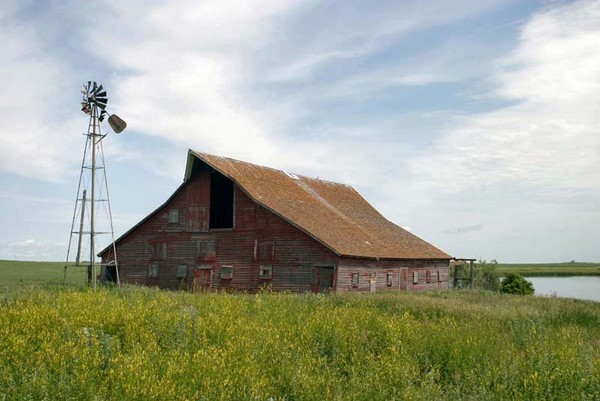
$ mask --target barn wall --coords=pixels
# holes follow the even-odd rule
[[[168,203],[117,244],[117,251],[121,281],[125,283],[132,283],[174,289],[178,288],[201,289],[204,285],[213,289],[256,291],[262,286],[269,285],[275,290],[310,291],[314,280],[314,266],[337,266],[337,256],[315,240],[276,215],[253,202],[237,185],[234,192],[234,229],[221,229],[209,230],[210,190],[210,174],[208,169],[200,169],[194,176]],[[150,277],[152,264],[158,266],[158,277]],[[260,277],[261,266],[272,274]],[[185,277],[178,278],[178,273],[184,273]],[[107,254],[104,259],[112,259]]]
[[[371,281],[373,280],[375,292],[395,290],[421,291],[426,290],[444,290],[449,288],[449,261],[423,260],[386,260],[382,261],[348,258],[340,258],[337,271],[336,292],[371,292],[373,288]],[[418,283],[413,284],[413,275],[416,271],[418,276]],[[358,274],[358,285],[353,280],[353,274]]]

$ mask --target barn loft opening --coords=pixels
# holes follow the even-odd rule
[[[218,171],[211,171],[210,188],[210,216],[209,225],[210,229],[214,229],[233,228],[234,198],[234,186],[233,182]]]

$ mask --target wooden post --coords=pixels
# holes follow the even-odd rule
[[[87,199],[86,195],[87,191],[86,189],[83,190],[81,211],[80,222],[79,235],[77,252],[76,257],[76,265],[79,266],[80,264],[81,251],[84,226],[85,206],[86,201]]]
[[[459,265],[455,263],[454,268],[454,288],[457,288],[458,280],[458,271]]]
[[[474,271],[473,260],[471,260],[469,261],[470,267],[470,289],[473,289],[474,287]]]

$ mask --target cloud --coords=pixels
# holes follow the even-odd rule
[[[258,105],[252,103],[246,95],[249,80],[248,59],[268,41],[273,28],[272,20],[292,10],[302,3],[287,1],[263,1],[251,4],[240,1],[211,1],[194,4],[182,1],[167,1],[150,5],[145,2],[112,3],[110,12],[115,18],[107,18],[104,29],[91,31],[86,39],[107,64],[107,68],[115,72],[113,90],[115,104],[126,113],[130,131],[140,134],[158,137],[178,146],[194,148],[246,158],[262,157],[277,153],[269,134],[273,131],[269,119]]]
[[[481,224],[475,224],[477,225],[472,225],[459,227],[444,231],[444,233],[449,234],[460,234],[472,232],[481,230],[484,226]]]
[[[64,252],[67,246],[67,242],[42,241],[31,238],[19,241],[7,242],[0,242],[0,259],[11,260],[64,260]]]
[[[3,78],[3,86],[0,92],[0,114],[2,121],[2,128],[0,132],[0,171],[9,172],[29,177],[56,180],[61,178],[69,161],[68,155],[71,154],[77,143],[77,136],[71,133],[80,131],[73,118],[74,113],[64,113],[65,93],[69,85],[65,83],[70,71],[64,64],[47,52],[40,32],[34,23],[27,21],[16,22],[13,18],[18,9],[13,5],[0,14],[0,41],[4,43],[3,50],[0,54],[0,74]]]
[[[512,101],[512,105],[489,112],[463,116],[461,125],[442,133],[430,146],[411,157],[407,162],[407,173],[401,178],[408,179],[407,189],[418,201],[409,201],[412,212],[423,217],[420,223],[413,223],[406,213],[400,216],[420,229],[435,222],[447,232],[453,227],[461,227],[463,221],[484,218],[493,227],[488,238],[495,238],[493,246],[483,245],[489,252],[495,251],[536,260],[565,259],[567,250],[584,253],[591,261],[598,253],[589,242],[574,240],[578,233],[597,233],[598,221],[581,219],[581,211],[592,210],[600,198],[600,181],[597,176],[600,163],[600,99],[597,95],[600,83],[600,1],[583,1],[549,9],[535,15],[523,26],[518,44],[508,56],[498,61],[497,71],[491,79],[498,85],[490,95],[499,99]],[[465,242],[457,242],[439,237],[442,245],[476,255],[482,250],[469,249]],[[501,249],[503,244],[512,242],[511,249]],[[436,212],[426,211],[432,205],[438,205]],[[541,233],[555,233],[545,238],[540,237]],[[482,246],[476,237],[471,244]],[[393,187],[395,179],[391,177],[388,186]],[[529,242],[521,242],[517,238],[529,238]],[[388,196],[390,203],[395,195],[390,192]]]
[[[596,95],[600,86],[600,25],[596,24],[600,9],[600,2],[582,2],[550,10],[535,17],[523,28],[520,44],[511,55],[502,61],[496,80],[500,83],[495,95],[519,102],[515,105],[492,112],[468,116],[461,127],[441,135],[429,149],[410,163],[414,174],[427,177],[427,182],[449,191],[460,191],[467,185],[507,186],[573,190],[587,188],[600,189],[600,184],[595,169],[600,161],[599,154],[600,99]]]
[[[341,9],[330,10],[328,4],[313,5],[310,15],[310,21],[305,21],[308,31],[294,32],[301,37],[296,38],[293,32],[286,36],[286,47],[284,57],[280,57],[269,70],[267,81],[278,82],[308,81],[316,78],[319,72],[334,64],[343,68],[343,64],[352,64],[364,58],[374,57],[402,39],[418,33],[488,12],[498,6],[499,1],[478,2],[456,1],[450,3],[443,1],[435,1],[426,3],[414,1],[406,1],[395,3],[371,3],[368,8],[347,4]],[[330,13],[336,13],[336,24],[331,22]],[[407,80],[414,84],[415,80],[407,76]],[[409,75],[419,75],[416,71]]]

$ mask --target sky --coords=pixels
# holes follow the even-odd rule
[[[102,83],[108,92],[108,110],[126,120],[129,128],[118,136],[103,126],[107,136],[103,141],[115,232],[117,237],[162,204],[182,182],[188,148],[352,185],[386,217],[453,256],[510,262],[600,261],[600,1],[447,0],[415,1],[216,0],[120,1],[0,0],[0,228],[0,259],[65,261],[89,117],[80,111],[81,84],[89,79]]]

